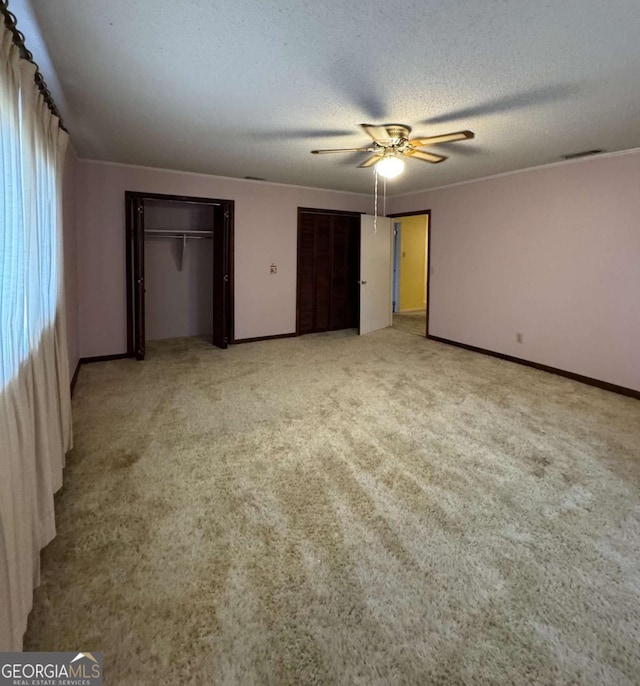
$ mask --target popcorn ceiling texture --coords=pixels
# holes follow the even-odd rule
[[[43,553],[43,582],[37,592],[24,649],[104,651],[105,683],[126,686],[160,684],[635,684],[640,673],[640,402],[535,370],[439,344],[393,328],[360,338],[348,331],[240,345],[221,351],[196,338],[152,343],[147,362],[124,360],[82,366],[74,401],[76,447],[69,456],[65,485],[57,500],[58,536]]]
[[[57,0],[31,3],[56,72],[64,97],[63,114],[79,157],[241,178],[252,176],[276,182],[365,193],[372,193],[373,171],[355,167],[366,158],[362,154],[312,156],[310,149],[362,147],[370,142],[358,124],[396,122],[412,126],[416,137],[469,129],[476,133],[476,140],[439,146],[432,151],[451,157],[438,166],[409,159],[404,173],[387,186],[391,196],[559,161],[564,154],[598,148],[611,152],[640,147],[640,89],[635,87],[640,69],[640,16],[637,0],[539,0],[476,0],[472,2],[429,0],[322,0],[281,0],[277,2],[189,0],[112,0],[108,1]]]

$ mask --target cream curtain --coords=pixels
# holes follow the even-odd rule
[[[40,577],[39,552],[55,535],[53,494],[61,487],[65,453],[71,446],[71,427],[69,377],[64,314],[62,210],[62,167],[68,137],[49,110],[34,83],[35,66],[21,59],[5,26],[0,27],[0,153],[2,169],[0,180],[0,581],[0,650],[20,650],[33,594]]]

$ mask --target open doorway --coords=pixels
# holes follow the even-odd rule
[[[427,336],[429,258],[430,210],[392,215],[394,236],[393,275],[393,327],[406,332],[423,336]]]
[[[305,208],[298,208],[297,309],[296,335],[354,328],[361,336],[392,325],[391,275],[392,271],[392,246],[391,219],[352,212]]]

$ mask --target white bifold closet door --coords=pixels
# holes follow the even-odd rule
[[[385,217],[379,217],[374,221],[374,217],[369,215],[362,215],[361,219],[360,280],[360,318],[359,333],[363,335],[392,325],[392,258],[393,254],[392,233],[392,219]]]

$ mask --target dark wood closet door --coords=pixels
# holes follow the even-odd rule
[[[331,329],[332,297],[332,218],[320,215],[315,218],[315,252],[314,256],[315,276],[315,314],[314,331],[325,331]]]
[[[313,215],[299,213],[297,277],[298,284],[297,305],[297,333],[306,333],[314,330],[315,321],[315,219]]]
[[[131,212],[133,259],[133,296],[138,315],[135,322],[134,339],[135,356],[139,360],[143,360],[145,356],[146,341],[145,330],[145,293],[144,270],[145,261],[144,252],[144,200],[140,198],[134,198],[132,203]]]
[[[230,209],[226,203],[214,208],[213,247],[213,344],[221,348],[227,348],[230,338],[231,311],[229,293],[231,273],[230,252]]]
[[[344,216],[336,216],[333,221],[332,234],[333,255],[332,268],[332,303],[331,330],[346,328],[357,327],[359,316],[359,290],[358,286],[360,254],[360,222],[359,217]]]
[[[298,325],[297,330],[299,334],[358,327],[358,293],[360,216],[300,211],[298,230]]]

